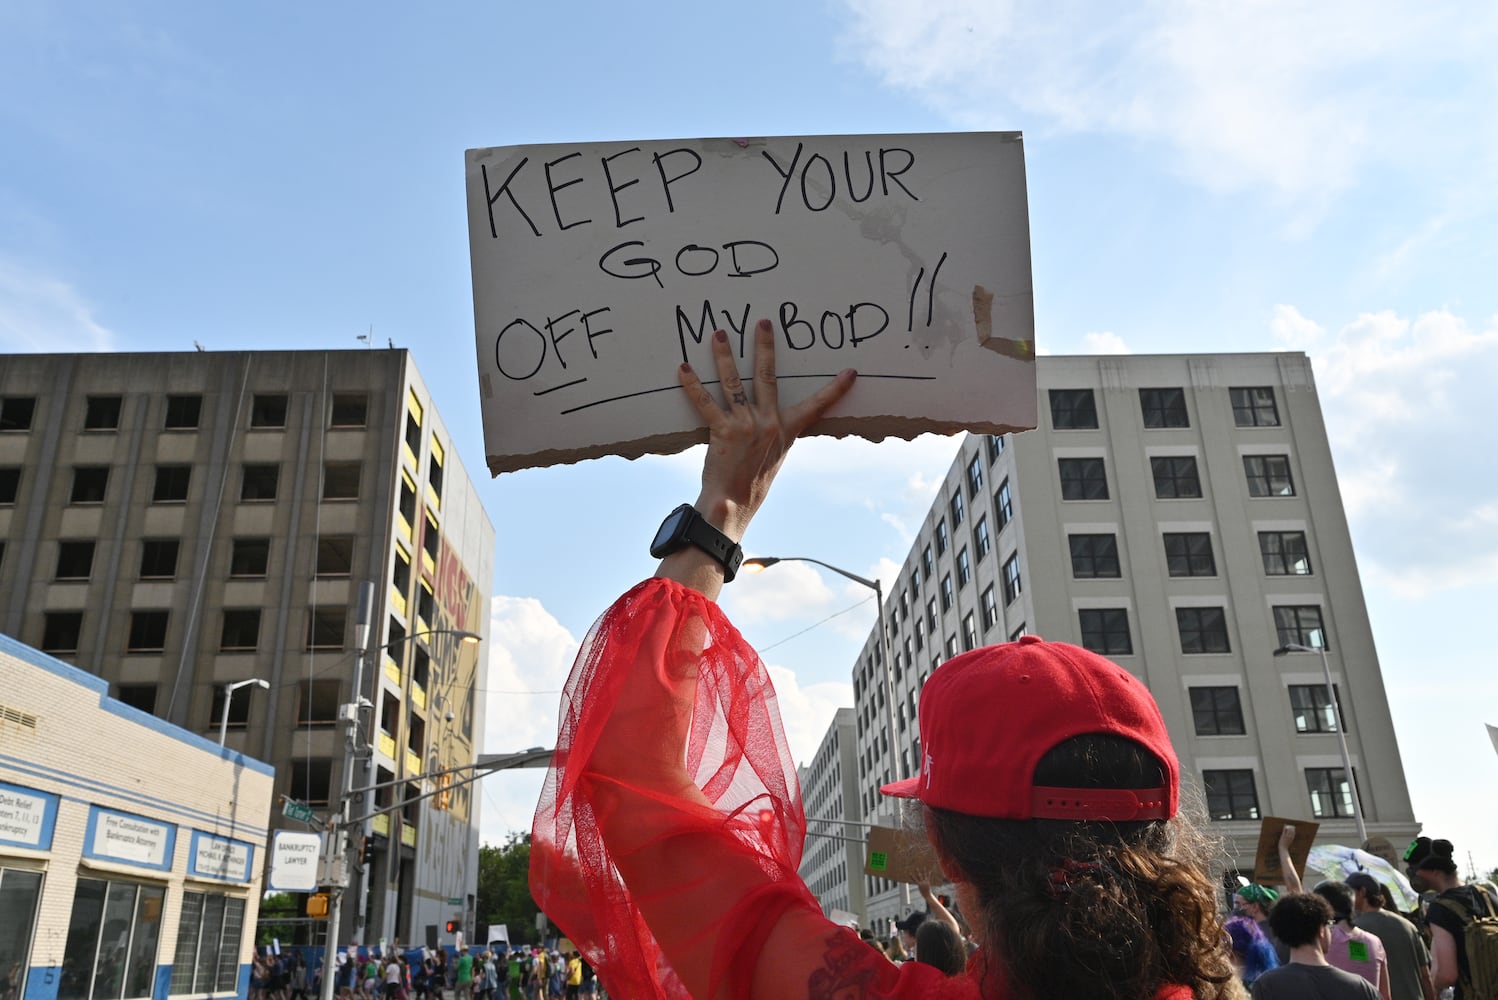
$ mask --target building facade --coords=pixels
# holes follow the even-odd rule
[[[367,754],[358,766],[354,801],[352,815],[389,809],[369,820],[363,876],[356,876],[343,923],[355,941],[423,941],[428,929],[458,918],[471,927],[479,841],[469,785],[412,805],[401,804],[436,787],[423,775],[473,762],[483,723],[477,689],[480,647],[459,640],[457,632],[485,633],[495,534],[409,352],[398,350],[5,356],[0,359],[0,631],[74,664],[107,683],[118,700],[195,733],[226,736],[226,745],[274,765],[277,794],[326,815],[341,789],[344,744],[339,707],[360,700]],[[375,584],[363,691],[352,691],[356,602],[363,581]],[[254,679],[264,681],[226,696],[227,684]],[[273,825],[306,830],[276,811]]]
[[[269,766],[109,697],[107,682],[0,634],[0,993],[15,1000],[246,995],[275,776]]]
[[[852,708],[839,708],[810,763],[798,770],[808,827],[806,846],[799,872],[803,880],[822,903],[824,915],[833,916],[836,910],[857,917],[860,927],[866,926],[865,884],[861,874],[864,865],[862,813],[859,806],[855,714]]]
[[[957,652],[1031,633],[1092,648],[1137,674],[1154,692],[1181,760],[1185,796],[1200,802],[1236,867],[1251,872],[1262,816],[1316,820],[1321,843],[1358,844],[1351,797],[1317,652],[1276,653],[1291,644],[1325,650],[1345,723],[1353,769],[1369,834],[1404,844],[1417,832],[1310,363],[1302,353],[1183,356],[1039,357],[1040,427],[1017,435],[966,437],[884,604],[891,656],[882,656],[877,629],[867,640],[853,672],[860,808],[877,823],[895,826],[893,804],[881,801],[878,785],[919,770],[917,696],[925,677]],[[881,927],[910,907],[907,889],[867,876],[870,920]],[[1003,706],[973,706],[1001,723]]]

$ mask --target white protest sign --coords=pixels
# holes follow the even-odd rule
[[[966,430],[994,433],[1035,424],[1033,297],[1023,147],[1019,133],[949,133],[560,144],[468,150],[466,172],[477,355],[487,458],[491,474],[600,456],[675,452],[707,437],[677,382],[678,365],[689,361],[705,382],[716,383],[709,338],[722,328],[748,383],[756,319],[768,318],[775,327],[779,399],[794,404],[846,367],[859,370],[859,382],[811,432],[877,438]]]
[[[275,832],[272,846],[270,870],[267,879],[267,888],[274,891],[293,892],[304,892],[315,891],[318,886],[318,860],[322,845],[321,834],[281,830]]]

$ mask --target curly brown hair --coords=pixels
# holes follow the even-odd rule
[[[933,842],[976,892],[981,912],[968,917],[983,941],[986,960],[1009,994],[1024,1000],[1140,1000],[1173,983],[1190,987],[1198,1000],[1228,1000],[1242,996],[1227,951],[1208,864],[1207,840],[1189,819],[1125,823],[990,819],[927,807],[925,814]],[[1155,787],[1165,779],[1159,762],[1140,746],[1117,736],[1093,735],[1071,739],[1051,750],[1036,767],[1034,784],[1061,787],[1128,788]]]

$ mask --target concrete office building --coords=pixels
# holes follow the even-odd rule
[[[376,584],[364,689],[371,773],[355,784],[393,783],[355,802],[356,815],[432,788],[421,775],[473,761],[483,722],[476,692],[480,647],[458,642],[455,630],[485,633],[495,534],[410,355],[404,350],[0,356],[0,630],[105,680],[116,699],[214,740],[226,722],[228,746],[275,766],[276,792],[325,813],[340,788],[344,743],[337,719],[340,705],[351,702],[356,601],[362,581]],[[457,918],[472,926],[477,864],[477,814],[467,785],[430,800],[371,820],[366,895],[355,880],[343,926],[354,941],[424,941],[427,929]],[[269,687],[243,686],[225,700],[226,684],[259,678]],[[303,829],[276,809],[272,825]],[[361,894],[369,898],[366,924],[356,912]]]
[[[966,437],[886,600],[895,713],[893,744],[885,706],[887,677],[876,630],[867,640],[854,671],[860,805],[865,815],[889,824],[894,810],[877,794],[879,784],[918,771],[917,691],[933,669],[957,652],[1031,633],[1096,649],[1143,678],[1157,699],[1181,759],[1183,787],[1200,798],[1236,866],[1250,872],[1263,815],[1317,820],[1320,843],[1357,844],[1351,799],[1317,653],[1274,654],[1283,645],[1325,646],[1346,723],[1352,763],[1370,836],[1405,843],[1417,832],[1310,363],[1302,353],[1186,356],[1041,357],[1037,362],[1041,426],[1020,435]],[[881,879],[868,880],[869,919],[883,929],[908,906],[905,891]],[[1003,705],[972,707],[1002,725]]]
[[[799,874],[823,904],[823,913],[832,916],[836,910],[857,917],[861,927],[866,925],[863,843],[865,830],[861,824],[854,709],[839,708],[810,763],[798,771],[809,830]]]

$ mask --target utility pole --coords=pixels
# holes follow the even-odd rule
[[[330,836],[325,839],[326,849],[323,861],[324,877],[330,890],[328,922],[320,1000],[332,1000],[337,967],[335,962],[344,896],[349,880],[349,814],[355,761],[361,748],[361,710],[366,701],[362,693],[364,660],[368,643],[374,584],[367,581],[361,584],[356,614],[352,700],[340,708],[340,720],[344,723],[346,737],[338,809],[332,816]],[[356,929],[362,922],[362,917],[356,914]]]

